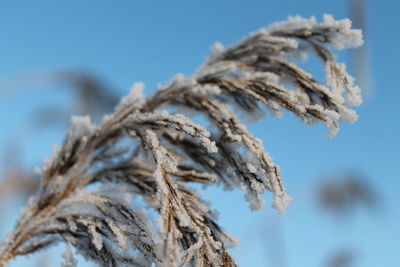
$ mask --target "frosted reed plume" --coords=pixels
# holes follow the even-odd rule
[[[286,109],[308,124],[323,122],[329,129],[328,136],[333,137],[338,131],[340,121],[354,122],[357,118],[355,111],[348,107],[361,104],[360,89],[353,85],[353,78],[347,73],[343,64],[337,63],[330,49],[342,49],[360,46],[362,42],[361,31],[352,29],[350,20],[335,20],[326,14],[320,24],[313,18],[307,19],[296,17],[256,31],[232,46],[225,48],[218,42],[213,48],[213,52],[202,66],[189,78],[178,74],[167,84],[159,88],[154,95],[144,98],[141,94],[143,84],[136,84],[129,95],[122,99],[112,114],[105,116],[101,125],[93,125],[88,117],[73,117],[71,127],[62,146],[57,148],[41,169],[42,179],[40,189],[30,200],[13,230],[0,248],[0,267],[18,255],[26,255],[59,242],[67,243],[63,266],[76,265],[70,245],[86,258],[104,266],[132,265],[141,266],[236,266],[234,259],[229,255],[228,248],[236,244],[235,240],[217,224],[215,213],[205,201],[191,189],[190,184],[223,184],[224,188],[244,190],[251,209],[256,210],[263,207],[262,193],[269,190],[273,196],[273,207],[283,214],[290,201],[281,179],[279,168],[265,151],[261,140],[255,138],[232,110],[233,105],[243,114],[254,119],[260,118],[265,109],[278,116]],[[310,73],[292,62],[312,52],[320,58],[326,73],[326,84],[319,83]],[[159,212],[158,227],[153,227],[144,213],[132,209],[129,198],[133,195],[141,195],[149,207]],[[184,115],[187,110],[203,116],[212,126],[212,132]]]

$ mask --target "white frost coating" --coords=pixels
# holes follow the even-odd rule
[[[302,90],[298,87],[296,86],[294,90],[291,92],[294,94],[297,101],[295,102],[299,102],[302,106],[308,105],[310,103],[310,99],[309,95],[308,95]]]
[[[343,49],[362,46],[363,42],[363,38],[361,30],[357,29],[352,29],[351,27],[352,23],[349,19],[335,20],[332,15],[324,14],[323,18],[324,22],[320,23],[320,27],[331,28],[331,34],[330,43],[337,49]]]
[[[257,181],[251,181],[251,185],[250,185],[253,190],[258,194],[261,195],[263,193],[264,193],[265,186],[264,184]]]
[[[248,70],[244,69],[245,70],[241,70],[241,73],[243,78],[252,79],[262,79],[269,82],[276,84],[278,84],[280,80],[281,77],[278,75],[274,73],[270,72],[256,72],[252,70]]]
[[[337,111],[326,109],[320,105],[316,104],[309,107],[312,109],[317,112],[322,114],[325,118],[324,123],[329,129],[328,133],[327,134],[328,138],[333,138],[338,132],[340,127],[338,121],[340,120],[345,121],[349,123],[354,123],[358,118],[358,116],[355,111],[345,106],[341,105],[339,106],[339,110]],[[310,121],[311,124],[314,121]]]
[[[335,137],[339,131],[340,130],[340,126],[336,124],[331,124],[331,126],[329,126],[329,129],[326,135],[329,139],[331,139]]]
[[[75,131],[89,132],[93,132],[96,128],[97,127],[93,124],[92,123],[89,115],[85,115],[87,116],[72,116],[71,118],[71,122],[73,126]]]
[[[78,228],[76,222],[69,216],[67,216],[66,219],[69,227],[72,232],[76,232]]]
[[[342,108],[340,111],[340,118],[344,121],[349,123],[353,123],[358,120],[358,116],[356,112],[353,110],[349,108]]]
[[[217,62],[210,64],[212,65],[207,65],[207,64],[202,66],[196,71],[195,76],[198,77],[210,75],[216,75],[221,74],[232,73],[239,69],[239,67],[237,63],[233,61],[217,61]]]
[[[44,172],[52,166],[52,165],[56,160],[61,150],[61,147],[57,145],[53,145],[52,148],[52,152],[50,156],[50,157],[45,158],[43,161],[42,167],[36,166],[34,169],[35,174],[39,175],[43,175]]]
[[[185,77],[185,75],[181,73],[177,73],[173,78],[171,82],[176,84],[176,87],[192,87],[196,85],[197,83],[197,81],[191,77]]]
[[[355,106],[359,106],[363,103],[362,94],[361,90],[359,86],[352,86],[352,90],[347,92],[345,99],[346,99],[346,103],[349,105]],[[350,75],[349,77],[351,77]]]
[[[346,97],[346,101],[348,104],[349,105],[356,106],[360,106],[363,102],[361,88],[358,86],[352,86],[352,90],[347,92]],[[350,75],[349,77],[351,77]]]
[[[322,84],[314,83],[314,85],[317,89],[325,94],[335,102],[339,104],[341,104],[345,101],[342,95],[331,91],[330,89],[323,85]],[[313,78],[312,74],[299,67],[295,64],[291,62],[285,62],[284,64],[295,70],[301,75],[299,76],[304,76],[304,78],[312,80]]]
[[[262,199],[261,199],[259,195],[254,194],[250,192],[248,192],[245,194],[245,198],[246,200],[249,204],[249,208],[253,211],[259,210],[263,208],[265,203],[266,202]]]
[[[286,209],[288,208],[289,204],[292,199],[290,196],[285,193],[284,194],[277,196],[279,195],[274,195],[274,200],[272,206],[274,208],[281,214],[284,214]]]
[[[110,227],[112,231],[115,235],[116,236],[118,245],[120,250],[122,251],[126,251],[128,247],[128,245],[126,237],[122,231],[121,230],[121,226],[119,227],[112,221],[111,220],[107,220],[107,222]]]
[[[300,16],[289,16],[287,21],[283,21],[275,23],[274,23],[267,28],[268,31],[271,32],[283,31],[284,32],[292,32],[300,29],[304,29],[311,30],[313,26],[317,24],[316,18],[313,16],[308,19],[304,18]]]
[[[170,114],[165,110],[162,111],[158,111],[151,113],[136,113],[132,115],[128,118],[128,123],[139,124],[153,124],[167,128],[173,129],[177,131],[183,132],[190,136],[204,147],[209,153],[215,153],[219,150],[215,144],[215,141],[210,140],[211,133],[200,124],[194,122],[185,116],[181,114]]]
[[[139,106],[139,105],[144,103],[144,98],[143,91],[145,87],[144,83],[142,82],[135,82],[130,90],[130,92],[127,96],[123,97],[118,105],[117,109],[120,107],[128,105],[132,105]]]
[[[159,84],[157,87],[157,91],[168,90],[166,89],[171,90],[185,88],[187,87],[190,88],[194,87],[197,83],[196,79],[193,77],[185,77],[185,75],[181,73],[177,73],[171,80],[171,81],[164,85],[163,84]]]
[[[297,16],[289,16],[288,20],[286,21],[276,23],[267,28],[271,33],[275,32],[279,32],[292,33],[300,30],[306,33],[310,34],[314,32],[319,32],[322,34],[327,35],[330,44],[331,44],[337,49],[343,49],[348,48],[357,47],[363,44],[362,34],[361,30],[351,28],[351,21],[347,19],[339,20],[335,20],[332,15],[325,14],[323,17],[324,21],[322,23],[318,24],[314,16],[308,19]]]
[[[179,220],[180,226],[189,226],[191,222],[190,217],[185,210],[181,201],[181,195],[177,189],[175,184],[168,180],[169,178],[164,176],[162,168],[177,168],[174,166],[167,167],[166,165],[172,165],[176,162],[167,162],[166,158],[167,152],[165,148],[160,144],[157,136],[154,132],[150,130],[145,130],[145,141],[152,151],[155,163],[156,163],[155,169],[154,176],[157,182],[157,194],[155,197],[155,201],[160,207],[160,214],[166,214],[168,209],[170,209],[171,201],[176,201],[172,204],[177,204],[174,208],[175,215]],[[160,217],[159,224],[160,222],[161,229],[163,229],[163,220],[166,218]],[[171,192],[172,189],[175,192]],[[172,194],[175,197],[171,197]]]
[[[354,85],[354,78],[346,72],[346,65],[343,63],[338,63],[331,61],[327,61],[325,69],[327,76],[326,81],[327,85],[331,86],[334,94],[341,95],[344,89],[346,91],[345,100],[348,105],[357,106],[362,105],[362,96],[360,87]]]
[[[104,124],[109,121],[113,118],[112,114],[105,114],[104,116],[103,114],[102,120],[102,124]]]
[[[246,164],[249,172],[254,174],[257,173],[257,167],[251,164],[252,163],[248,163]]]
[[[282,37],[271,36],[267,29],[265,27],[264,30],[265,32],[264,37],[269,41],[267,42],[279,43],[279,46],[292,49],[294,50],[299,48],[299,43],[294,39],[290,39]]]
[[[215,85],[205,84],[207,85],[197,86],[192,89],[192,90],[194,93],[207,96],[219,95],[221,93],[221,89],[217,86]]]
[[[186,264],[188,260],[195,256],[195,255],[204,244],[203,240],[200,238],[198,241],[187,249],[185,251],[180,257],[180,262],[179,266],[184,266],[184,264]]]
[[[88,227],[88,231],[92,237],[92,244],[95,246],[96,250],[100,251],[102,249],[103,245],[103,241],[101,236],[96,230],[96,226],[92,224],[91,223]]]
[[[304,51],[301,49],[299,49],[299,44],[297,40],[295,39],[275,36],[271,35],[267,28],[261,28],[261,29],[249,35],[251,36],[248,37],[258,36],[259,39],[263,41],[262,47],[266,46],[266,44],[269,44],[269,48],[271,49],[275,49],[274,53],[276,53],[276,55],[296,57],[301,57],[301,55]]]
[[[224,45],[220,42],[215,42],[211,48],[211,53],[212,51],[211,57],[217,57],[221,55],[225,50],[225,49]]]
[[[65,251],[62,255],[63,260],[66,261],[61,263],[61,267],[75,267],[77,266],[77,262],[73,256],[72,250],[68,244],[66,244],[65,247]]]

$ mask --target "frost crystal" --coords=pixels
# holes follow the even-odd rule
[[[74,133],[77,135],[82,135],[90,133],[94,131],[96,127],[95,125],[91,123],[91,120],[89,115],[85,116],[72,116],[71,119],[71,124],[72,124],[74,129]]]
[[[144,98],[143,91],[145,86],[144,83],[140,82],[135,82],[130,90],[130,93],[126,96],[122,98],[117,108],[117,109],[123,106],[130,105],[134,105],[138,106],[144,103]]]

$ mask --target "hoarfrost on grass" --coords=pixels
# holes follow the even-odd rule
[[[164,266],[187,265],[236,267],[226,248],[237,243],[216,221],[216,216],[209,203],[191,188],[191,183],[200,183],[204,186],[221,183],[224,188],[243,190],[252,210],[262,209],[264,202],[263,195],[265,191],[271,192],[273,200],[272,206],[280,213],[284,213],[291,199],[287,194],[277,165],[266,151],[261,140],[253,136],[241,120],[246,117],[254,121],[267,112],[281,117],[285,111],[291,112],[307,124],[321,123],[328,127],[328,137],[334,137],[342,120],[351,123],[357,119],[357,113],[351,107],[362,103],[360,89],[353,84],[354,80],[346,71],[345,65],[338,62],[331,50],[356,47],[362,44],[361,31],[352,29],[350,20],[334,20],[332,16],[326,15],[320,24],[315,18],[290,17],[288,20],[254,32],[233,45],[224,47],[220,42],[213,46],[212,53],[192,76],[177,75],[168,83],[159,87],[153,95],[145,98],[142,93],[144,86],[141,82],[133,85],[130,94],[122,99],[112,114],[104,116],[103,122],[97,127],[92,124],[88,116],[72,117],[72,125],[62,147],[54,151],[50,159],[45,161],[40,172],[44,179],[37,194],[31,198],[14,230],[6,239],[0,249],[0,267],[8,261],[7,255],[20,255],[38,250],[61,240],[73,245],[77,252],[103,266],[124,264],[138,266]],[[159,213],[159,238],[155,238],[148,216],[133,210],[126,194],[142,196],[147,205]],[[321,84],[310,72],[294,63],[296,58],[303,57],[308,53],[314,53],[321,61],[326,73],[326,84]],[[186,110],[202,116],[210,123],[211,132],[201,125],[188,118]],[[72,253],[68,247],[64,256],[67,266],[73,266]],[[118,145],[123,142],[128,149],[121,150]],[[165,111],[172,106],[176,112]],[[52,240],[53,234],[61,238]]]

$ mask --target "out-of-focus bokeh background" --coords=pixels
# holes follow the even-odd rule
[[[220,213],[220,224],[241,241],[240,245],[231,251],[240,266],[297,267],[394,267],[400,265],[400,210],[398,206],[400,199],[400,141],[400,67],[400,21],[398,1],[356,0],[318,1],[313,0],[181,1],[104,1],[86,0],[52,1],[48,0],[28,1],[13,0],[0,2],[0,240],[12,228],[29,194],[33,193],[38,183],[34,170],[50,152],[52,144],[61,144],[72,114],[89,114],[98,121],[102,115],[111,111],[119,98],[127,93],[133,82],[142,80],[146,85],[146,93],[150,94],[159,83],[165,83],[178,72],[190,75],[203,61],[209,53],[209,47],[217,40],[229,46],[250,32],[277,21],[285,20],[289,15],[314,16],[321,20],[324,13],[332,14],[336,19],[348,17],[365,32],[365,47],[354,51],[338,53],[340,61],[345,61],[364,91],[364,104],[357,110],[361,118],[353,125],[343,124],[340,133],[332,141],[325,137],[326,130],[322,125],[306,126],[287,112],[282,119],[269,117],[249,126],[253,133],[264,141],[266,149],[280,166],[284,181],[293,200],[286,215],[278,215],[269,205],[261,212],[250,212],[241,192],[225,192],[218,188],[209,188],[203,193]],[[22,257],[11,262],[10,266],[58,266],[63,249],[62,245],[26,258]],[[306,67],[311,71],[319,71],[319,63],[312,59]],[[81,257],[78,266],[88,266]],[[270,195],[265,195],[267,202],[271,204]]]

